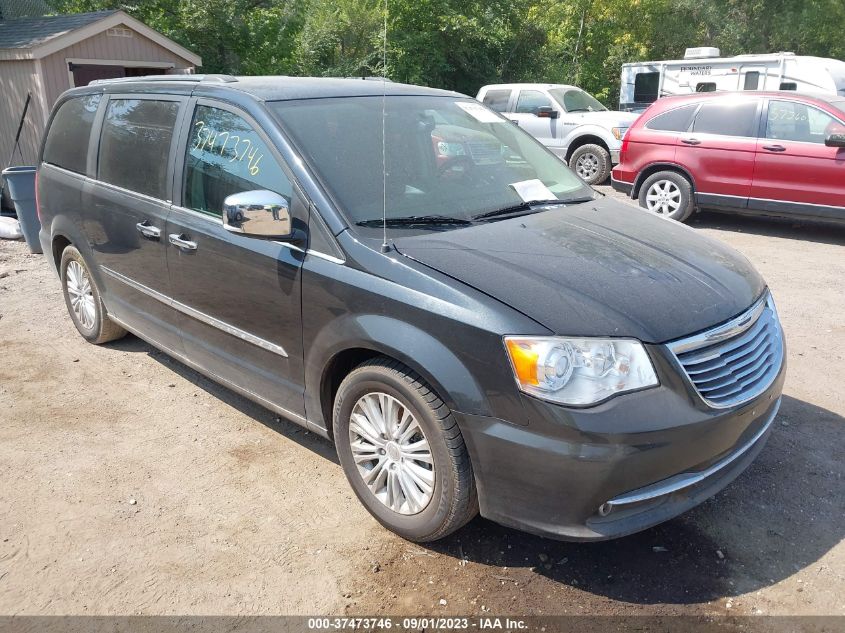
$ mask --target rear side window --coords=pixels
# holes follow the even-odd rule
[[[659,131],[682,132],[688,131],[691,121],[699,104],[691,104],[668,111],[658,115],[653,118],[646,124],[646,128]]]
[[[694,122],[692,132],[697,133],[707,133],[725,136],[748,137],[756,137],[756,126],[758,103],[754,101],[744,101],[739,103],[733,102],[706,103],[702,105]]]
[[[70,99],[62,104],[54,117],[46,138],[43,160],[48,163],[81,174],[86,173],[86,168],[90,135],[94,119],[100,101],[101,95],[88,95]]]
[[[484,94],[483,101],[484,105],[498,112],[506,112],[511,92],[510,90],[489,90]]]
[[[527,113],[536,114],[540,107],[551,107],[552,103],[548,97],[540,91],[532,90],[522,90],[520,92],[516,107],[516,113]]]
[[[658,96],[658,92],[660,75],[658,72],[644,72],[636,75],[634,83],[634,101],[638,103],[651,103],[657,100]]]
[[[98,163],[98,178],[103,181],[135,192],[161,199],[166,199],[168,171],[168,157],[179,106],[179,102],[142,99],[116,99],[109,102],[102,130]]]
[[[206,106],[198,106],[195,111],[185,164],[183,204],[186,208],[216,216],[221,217],[224,199],[231,194],[254,190],[271,190],[285,197],[290,205],[292,196],[291,182],[255,129],[243,118],[227,110]]]
[[[779,88],[780,90],[787,91],[797,91],[797,82],[781,82]]]
[[[717,87],[715,82],[700,82],[696,84],[696,92],[702,93],[703,92],[715,92]]]

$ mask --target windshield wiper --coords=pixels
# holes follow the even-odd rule
[[[565,200],[554,199],[550,200],[525,202],[485,212],[471,216],[471,220],[481,220],[508,215],[523,214],[540,211],[537,207],[543,207],[547,206],[565,204]]]
[[[380,227],[384,225],[391,226],[437,225],[469,225],[473,223],[471,220],[460,218],[438,215],[423,215],[419,216],[412,216],[388,218],[384,219],[380,218],[369,219],[356,222],[356,225],[368,227]]]

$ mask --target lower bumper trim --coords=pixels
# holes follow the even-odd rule
[[[633,189],[633,183],[629,183],[622,181],[616,179],[611,176],[611,185],[614,190],[618,191],[627,195],[630,197],[632,193]]]
[[[693,486],[716,474],[738,459],[752,448],[769,429],[778,412],[781,402],[779,398],[773,406],[765,422],[757,433],[741,447],[725,458],[703,471],[692,473],[682,473],[648,486],[626,493],[606,502],[611,508],[639,503],[668,495]]]

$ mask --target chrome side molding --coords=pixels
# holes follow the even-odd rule
[[[161,302],[186,315],[263,349],[287,358],[288,354],[283,347],[252,334],[193,308],[144,285],[130,278],[107,267],[103,266],[101,270],[109,276]]]

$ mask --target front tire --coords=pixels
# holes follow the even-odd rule
[[[692,186],[689,180],[679,173],[671,171],[662,171],[649,176],[640,188],[638,200],[641,207],[651,212],[676,221],[683,222],[689,218],[694,210]]]
[[[597,185],[606,181],[610,175],[611,167],[611,157],[609,151],[600,145],[594,144],[586,144],[577,148],[570,157],[569,164],[580,178],[590,185]]]
[[[473,472],[465,444],[451,411],[420,376],[396,361],[380,358],[359,365],[341,383],[335,400],[333,429],[339,459],[349,482],[359,500],[382,525],[406,539],[417,542],[431,542],[452,533],[473,518],[477,512],[477,498]]]
[[[60,274],[65,301],[70,316],[76,328],[85,339],[94,344],[100,344],[122,338],[128,332],[108,318],[99,290],[81,253],[74,246],[67,246],[62,253],[60,264]]]

